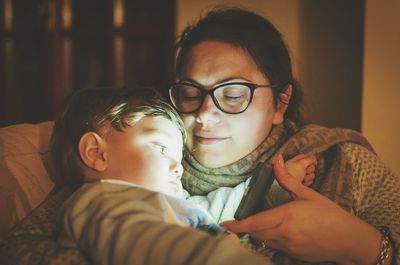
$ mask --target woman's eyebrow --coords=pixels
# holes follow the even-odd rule
[[[214,86],[217,85],[228,82],[232,81],[236,79],[238,79],[243,80],[247,82],[251,82],[253,81],[246,79],[248,78],[241,77],[237,77],[233,76],[235,77],[229,77],[218,80],[214,84]],[[194,80],[193,79],[184,77],[185,78],[180,79],[180,82],[186,82],[200,86],[202,86],[203,85]]]

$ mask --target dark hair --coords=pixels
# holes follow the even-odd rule
[[[51,150],[51,161],[56,175],[61,181],[65,182],[73,189],[78,188],[83,182],[83,177],[81,168],[83,165],[78,148],[79,142],[82,136],[88,132],[94,132],[104,137],[113,130],[122,131],[126,128],[132,126],[145,117],[163,117],[173,122],[182,133],[183,141],[186,137],[184,125],[177,112],[159,96],[156,91],[148,88],[139,88],[135,89],[121,88],[96,88],[94,89],[83,89],[72,92],[68,99],[67,104],[62,114],[56,121],[53,128],[50,146]]]
[[[185,65],[188,54],[193,46],[201,42],[210,40],[228,43],[241,48],[248,52],[255,62],[261,72],[270,80],[271,84],[279,86],[277,89],[273,89],[274,101],[276,104],[279,99],[279,94],[285,91],[290,83],[293,87],[292,96],[287,110],[285,114],[285,118],[293,121],[299,125],[301,124],[300,115],[301,90],[298,83],[293,79],[291,61],[288,50],[278,30],[265,18],[247,10],[236,8],[218,8],[210,11],[193,26],[188,26],[182,33],[177,42],[176,77],[180,76]]]

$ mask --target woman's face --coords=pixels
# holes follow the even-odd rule
[[[256,148],[268,135],[273,124],[280,124],[283,120],[283,116],[280,112],[275,110],[271,88],[267,87],[259,87],[254,92],[253,100],[245,112],[238,114],[227,114],[218,109],[209,95],[206,96],[202,105],[196,113],[181,115],[188,133],[188,138],[186,144],[189,150],[202,165],[212,168],[228,165],[244,157]],[[214,41],[205,41],[194,46],[189,53],[179,81],[185,81],[197,84],[208,90],[219,84],[235,81],[240,82],[248,82],[263,85],[270,84],[268,78],[261,73],[249,54],[243,49],[226,43]]]

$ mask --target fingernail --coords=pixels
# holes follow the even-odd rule
[[[282,154],[279,154],[277,158],[278,158],[278,164],[283,167],[284,166],[284,162]]]

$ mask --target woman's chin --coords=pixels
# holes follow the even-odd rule
[[[227,160],[222,158],[226,158],[225,155],[226,154],[219,154],[221,155],[215,154],[216,155],[212,154],[208,153],[204,153],[204,155],[198,154],[200,153],[195,153],[194,156],[199,163],[206,167],[211,168],[217,168],[225,166],[234,162],[235,161],[227,161]]]
[[[209,168],[217,168],[225,166],[233,163],[237,161],[241,158],[243,154],[239,152],[234,148],[232,148],[232,144],[226,141],[218,143],[207,145],[197,144],[193,147],[188,146],[189,150],[196,160],[202,165]]]

